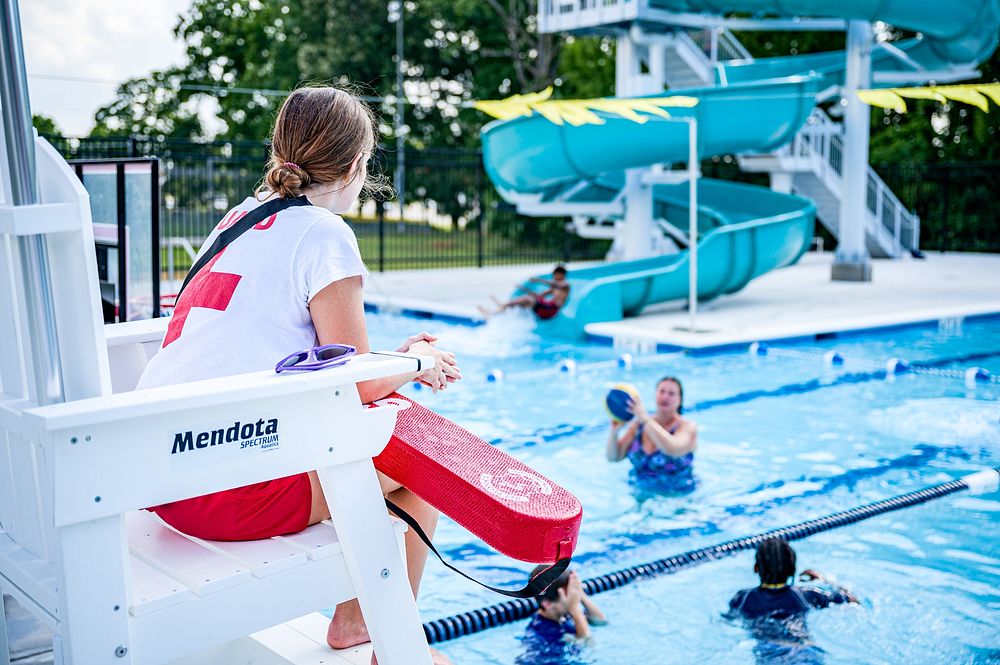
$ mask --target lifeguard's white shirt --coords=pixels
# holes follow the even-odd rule
[[[367,277],[368,272],[363,263],[353,231],[340,217],[318,206],[290,207],[247,230],[204,266],[186,287],[170,318],[162,349],[150,360],[137,386],[141,389],[273,368],[280,359],[297,351],[315,346],[317,341],[308,306],[312,298],[330,283],[352,276]],[[228,212],[206,240],[198,256],[207,250],[221,232],[260,204],[253,198],[249,198]]]

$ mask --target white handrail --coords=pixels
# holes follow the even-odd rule
[[[683,31],[713,65],[719,62],[736,60],[753,62],[755,60],[738,39],[727,29],[719,27],[701,29],[689,28]]]
[[[821,109],[814,109],[805,125],[796,135],[792,142],[776,151],[778,158],[809,159],[815,172],[834,191],[840,191],[843,174],[843,129],[841,125],[832,121]],[[872,167],[868,165],[866,196],[866,207],[873,216],[868,230],[876,234],[888,234],[900,249],[916,250],[919,236],[919,217],[908,210]]]
[[[753,62],[754,58],[733,33],[729,29],[723,28],[719,32],[720,53],[728,55],[724,60],[743,60]]]

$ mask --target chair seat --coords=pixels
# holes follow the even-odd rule
[[[170,663],[190,652],[198,645],[218,644],[221,636],[235,640],[245,634],[247,623],[269,635],[267,648],[277,645],[290,654],[301,652],[297,635],[284,632],[279,624],[324,607],[330,607],[354,596],[337,531],[329,521],[314,525],[299,533],[257,541],[235,542],[206,541],[180,533],[148,511],[136,511],[125,514],[132,577],[130,613],[132,617],[133,646],[142,663]],[[164,635],[160,632],[165,625],[183,626],[185,640],[176,640],[176,635]],[[327,619],[314,613],[305,625],[326,627]],[[332,656],[333,652],[313,638],[314,654]],[[407,525],[396,519],[392,520],[397,539],[400,543]],[[244,608],[242,617],[227,617],[234,607]],[[293,659],[287,662],[312,662],[311,657],[301,661]],[[276,634],[266,631],[277,626]],[[277,639],[282,635],[296,639]],[[339,663],[331,657],[327,662]]]

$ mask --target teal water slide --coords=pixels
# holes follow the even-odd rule
[[[643,124],[600,112],[604,125],[557,125],[537,114],[488,124],[482,131],[485,169],[503,197],[514,203],[558,201],[578,210],[615,203],[625,183],[624,170],[688,160],[688,124],[677,120],[692,114],[698,119],[698,157],[773,150],[791,141],[815,106],[818,92],[843,82],[846,54],[839,52],[765,59],[717,67],[715,86],[677,91],[700,100],[693,108],[669,108],[673,120],[651,116]],[[926,71],[928,78],[955,69],[969,70],[995,50],[1000,30],[1000,0],[749,0],[648,0],[651,7],[676,12],[724,14],[735,11],[761,16],[806,16],[883,21],[921,34],[873,54],[872,66],[877,86],[879,72]],[[808,200],[758,187],[700,178],[698,185],[699,268],[697,290],[700,301],[740,290],[755,276],[794,263],[810,245],[816,210]],[[679,253],[576,270],[570,274],[571,296],[557,317],[539,324],[540,332],[562,337],[582,337],[586,324],[636,315],[649,305],[688,297],[688,251]],[[688,227],[687,185],[653,185],[654,215],[681,229]]]

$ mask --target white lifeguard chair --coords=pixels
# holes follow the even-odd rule
[[[396,420],[393,407],[363,408],[355,386],[358,381],[407,372],[426,359],[366,354],[339,368],[293,376],[263,372],[142,391],[132,390],[147,360],[160,346],[166,319],[103,327],[88,198],[76,176],[51,146],[31,134],[16,1],[3,1],[2,99],[5,129],[0,138],[6,158],[0,184],[0,590],[53,629],[53,652],[56,665],[157,665],[163,663],[351,663],[324,646],[326,620],[313,612],[358,597],[381,665],[430,664],[430,655],[405,570],[401,527],[388,517],[371,460],[388,442]],[[333,519],[292,536],[237,543],[204,542],[178,533],[141,508],[314,469],[318,469]],[[212,447],[197,434],[260,421],[273,422],[265,441],[236,440]],[[0,664],[10,663],[5,625],[0,620]],[[175,438],[190,432],[195,447],[174,446]]]

